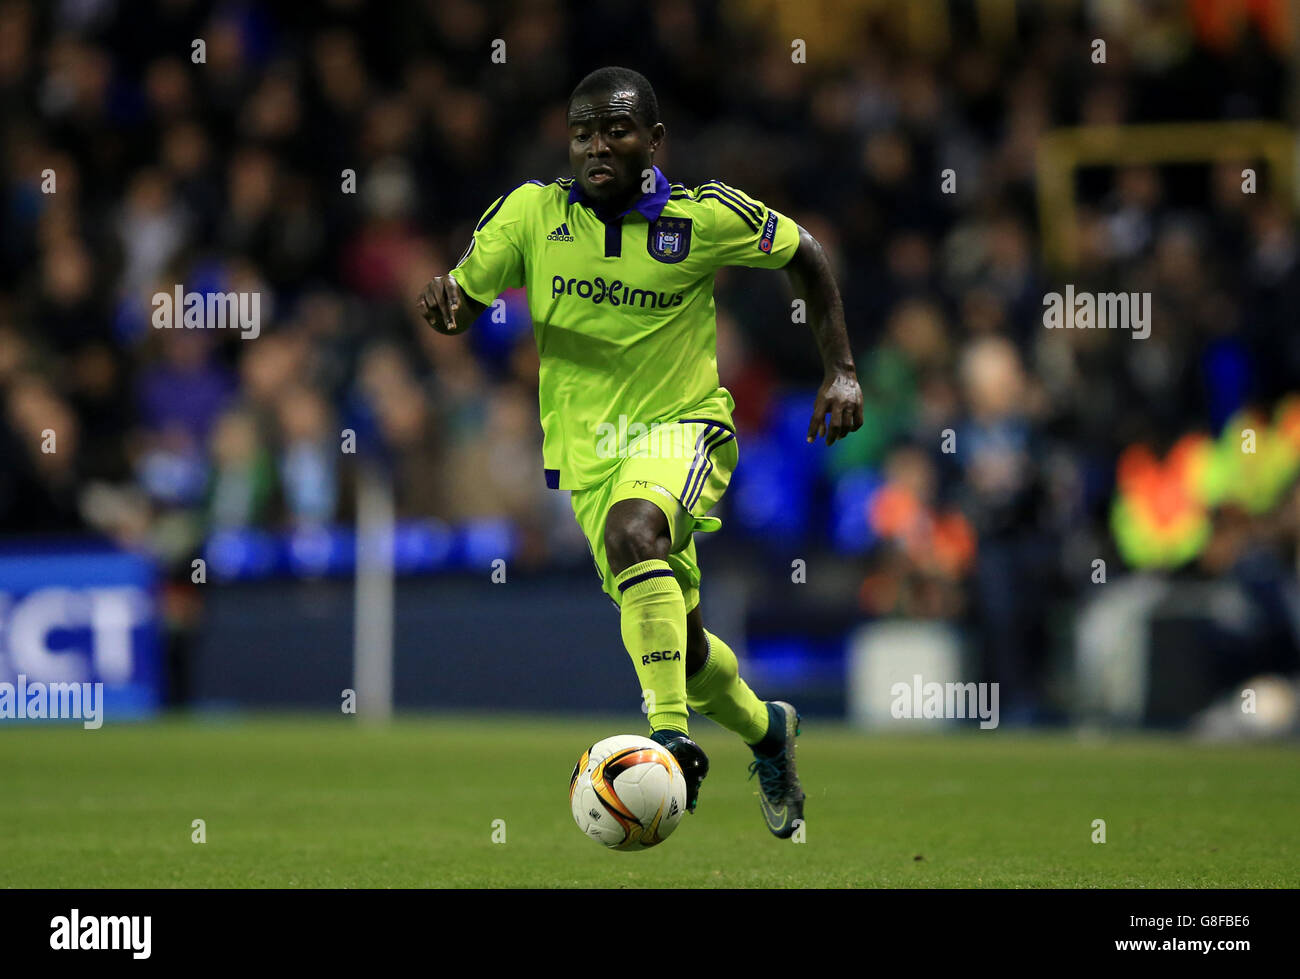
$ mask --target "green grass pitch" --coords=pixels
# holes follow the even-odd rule
[[[808,794],[806,843],[778,842],[763,827],[742,744],[709,721],[695,721],[694,734],[712,758],[699,809],[659,848],[641,853],[610,853],[582,836],[568,815],[567,780],[580,751],[605,735],[641,731],[636,718],[408,717],[380,730],[358,725],[355,718],[257,718],[227,722],[174,720],[102,728],[16,726],[0,730],[0,887],[709,887],[1295,887],[1300,884],[1300,755],[1289,745],[1198,745],[1167,738],[1090,739],[1000,732],[872,738],[838,725],[805,720],[799,767]],[[1092,843],[1095,819],[1106,820],[1106,843]],[[195,819],[205,820],[207,842],[191,842]],[[505,843],[493,843],[493,820],[505,820]]]

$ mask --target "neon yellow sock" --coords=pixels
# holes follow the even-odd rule
[[[708,654],[705,664],[686,680],[687,702],[691,708],[737,734],[748,744],[756,744],[766,735],[768,724],[768,712],[766,704],[757,697],[739,675],[737,656],[725,642],[705,630],[708,646]]]
[[[649,560],[628,568],[614,579],[621,592],[621,634],[641,684],[643,699],[652,731],[668,728],[688,733],[685,672],[686,616],[684,596],[667,562],[660,560]]]

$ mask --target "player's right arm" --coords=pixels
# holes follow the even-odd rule
[[[469,245],[456,266],[446,274],[434,277],[423,290],[417,302],[417,310],[436,331],[446,334],[456,334],[466,331],[482,312],[506,289],[521,287],[525,279],[524,256],[526,198],[536,185],[528,183],[496,200],[478,222]]]
[[[451,274],[442,276],[435,276],[426,286],[417,303],[417,309],[435,331],[449,335],[457,334],[469,328],[487,306],[463,294]]]

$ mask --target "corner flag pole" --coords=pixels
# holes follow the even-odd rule
[[[366,723],[385,723],[391,719],[393,705],[394,541],[394,504],[392,487],[382,462],[362,457],[358,468],[356,545],[357,551],[354,597],[353,679],[359,718]]]

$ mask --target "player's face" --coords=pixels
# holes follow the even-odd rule
[[[571,106],[569,112],[570,161],[575,178],[588,198],[603,204],[630,203],[640,195],[644,172],[652,166],[653,156],[665,132],[661,123],[648,128],[637,114],[638,103],[634,92],[615,91],[581,96]]]

